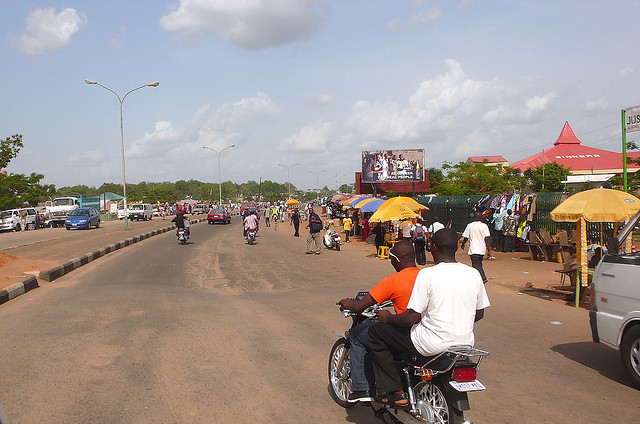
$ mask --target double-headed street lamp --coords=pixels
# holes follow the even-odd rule
[[[152,82],[133,89],[127,92],[122,98],[113,90],[95,81],[89,79],[85,79],[86,84],[97,85],[113,93],[117,97],[120,104],[121,137],[121,145],[122,167],[123,189],[124,215],[124,219],[125,229],[128,229],[128,221],[127,198],[126,194],[125,159],[125,155],[123,131],[123,103],[126,97],[131,93],[145,87],[156,87],[159,85],[159,81]]]
[[[218,163],[219,185],[219,207],[222,207],[221,183],[220,159],[220,155],[224,150],[235,147],[235,143],[226,147],[219,151],[215,149],[211,148],[207,146],[203,146],[202,145],[203,149],[208,149],[213,151],[216,152],[218,159]]]
[[[320,170],[322,171],[317,171],[317,172],[309,170],[309,173],[316,174],[316,189],[317,197],[316,201],[318,200],[319,196],[318,197],[319,189],[319,174],[325,171],[325,169]]]
[[[291,196],[291,192],[290,177],[290,169],[295,166],[300,165],[297,163],[287,166],[279,163],[278,165],[286,168],[288,173],[288,180],[287,178],[288,184],[288,197],[290,200]]]

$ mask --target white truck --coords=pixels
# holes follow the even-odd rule
[[[73,197],[59,197],[45,203],[46,211],[46,223],[48,223],[50,227],[64,226],[65,221],[70,212],[79,207],[79,202],[77,198]]]
[[[634,228],[640,220],[640,211],[624,226],[617,238],[610,239],[607,244],[608,250],[596,268],[592,281],[591,294],[592,308],[589,313],[593,341],[607,346],[620,352],[623,367],[631,378],[635,386],[640,388],[640,252],[621,252],[620,248],[627,237],[631,237]]]

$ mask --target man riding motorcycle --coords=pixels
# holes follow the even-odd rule
[[[380,281],[366,296],[355,302],[348,298],[342,299],[339,303],[342,307],[356,313],[360,313],[371,305],[389,300],[393,302],[395,313],[400,314],[405,311],[417,276],[420,268],[416,267],[414,249],[409,241],[404,240],[397,243],[390,251],[391,264],[397,272]],[[375,388],[371,360],[368,354],[369,342],[368,330],[370,326],[376,322],[373,318],[368,320],[352,328],[350,332],[351,348],[351,365],[352,391],[349,395],[348,402],[367,401],[372,401],[371,391]]]
[[[375,311],[379,322],[372,325],[369,330],[371,356],[373,361],[378,399],[381,403],[400,409],[409,407],[409,403],[400,378],[394,357],[406,353],[419,358],[436,355],[453,345],[474,345],[473,324],[484,316],[484,309],[490,305],[481,277],[477,270],[456,261],[455,254],[457,249],[458,235],[454,230],[444,228],[433,235],[431,252],[436,266],[422,269],[418,275],[406,311],[398,315],[392,315],[389,311],[381,310]]]
[[[257,214],[255,211],[251,211],[243,220],[245,238],[246,236],[247,231],[252,230],[253,230],[257,231],[258,227],[258,219]]]
[[[175,222],[176,226],[176,235],[178,235],[178,230],[180,229],[184,229],[186,237],[189,238],[190,234],[190,223],[188,219],[181,210],[178,210],[177,214],[176,215],[172,220],[171,222]]]

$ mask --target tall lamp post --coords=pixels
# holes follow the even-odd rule
[[[290,175],[290,169],[295,166],[300,165],[297,163],[293,164],[289,166],[278,163],[280,164],[277,165],[282,166],[287,169],[288,175],[288,180],[287,178],[288,184],[288,197],[290,200],[291,196]]]
[[[89,79],[85,79],[86,84],[97,85],[113,93],[117,97],[120,104],[121,137],[121,151],[122,167],[123,189],[124,215],[125,230],[128,230],[128,216],[127,203],[126,188],[125,165],[125,155],[123,131],[123,103],[126,97],[131,93],[137,90],[147,87],[155,87],[159,86],[159,81],[152,82],[133,89],[129,91],[122,97],[121,97],[113,90],[95,81]]]
[[[220,155],[224,150],[235,147],[235,143],[224,148],[219,151],[215,149],[211,148],[207,146],[203,146],[202,145],[203,149],[208,149],[213,151],[217,154],[218,162],[219,185],[219,207],[222,207],[221,183],[221,172],[220,167],[221,169],[220,160]]]
[[[323,169],[323,170],[315,172],[310,170],[309,173],[316,174],[316,190],[317,195],[316,197],[316,201],[318,201],[319,197],[319,174],[325,171],[325,169]]]

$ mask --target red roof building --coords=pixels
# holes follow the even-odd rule
[[[584,146],[574,133],[569,124],[566,121],[559,136],[550,149],[546,149],[541,152],[512,164],[511,167],[518,169],[522,172],[530,168],[534,168],[546,163],[554,162],[571,169],[571,175],[604,174],[619,174],[623,172],[623,158],[621,153]],[[634,172],[640,169],[639,165],[628,164],[628,172]],[[635,152],[629,157],[637,157],[639,153]]]
[[[499,155],[490,155],[486,156],[472,156],[468,157],[466,163],[470,164],[479,163],[484,163],[490,166],[495,166],[499,165],[508,166],[508,162],[503,156]]]

